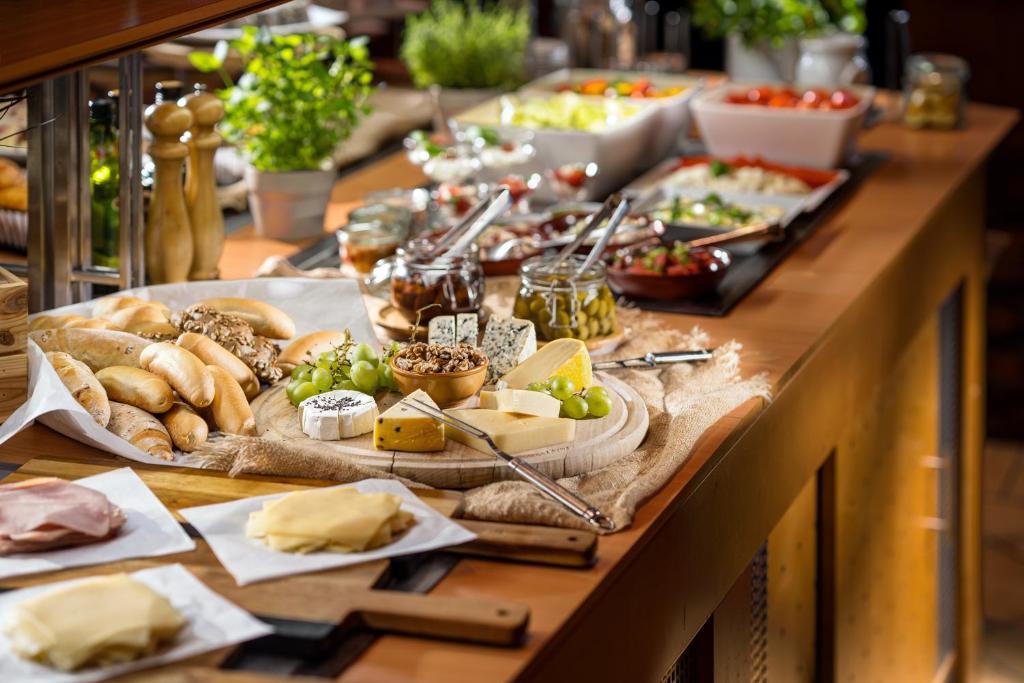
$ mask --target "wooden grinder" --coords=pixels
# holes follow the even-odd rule
[[[224,116],[224,106],[221,100],[211,93],[196,92],[186,98],[185,106],[194,115],[188,143],[189,153],[185,185],[185,193],[193,239],[193,256],[189,279],[194,280],[218,279],[219,275],[219,261],[223,250],[224,236],[224,225],[222,213],[217,200],[214,164],[214,156],[223,139],[215,130],[215,126]]]
[[[173,102],[164,102],[149,109],[145,122],[154,139],[148,150],[155,163],[156,171],[145,235],[145,262],[148,279],[152,284],[187,281],[193,258],[193,237],[183,191],[182,167],[189,150],[180,138],[192,124],[193,116],[191,112]]]

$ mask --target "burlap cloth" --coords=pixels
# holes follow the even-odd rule
[[[661,488],[685,462],[700,436],[719,419],[751,398],[770,399],[770,386],[762,376],[744,379],[740,375],[740,344],[732,341],[719,344],[710,362],[667,366],[661,369],[616,371],[616,375],[634,387],[645,400],[651,421],[648,435],[637,451],[600,470],[559,480],[561,484],[585,497],[615,521],[618,531],[630,525],[637,507]],[[245,437],[229,436],[212,439],[201,451],[191,454],[202,461],[202,466],[230,471],[231,475],[254,474],[303,477],[348,482],[368,478],[396,478],[413,487],[422,485],[362,466],[310,444]],[[592,528],[526,483],[508,480],[472,489],[465,492],[465,517],[483,520],[540,524],[574,528]],[[687,333],[662,328],[648,315],[638,310],[622,309],[620,319],[629,332],[627,342],[610,357],[626,358],[640,356],[648,352],[710,347],[712,340],[698,327]],[[507,301],[498,300],[490,310],[504,309]]]

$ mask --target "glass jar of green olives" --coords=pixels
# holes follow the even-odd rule
[[[548,341],[561,338],[575,338],[583,341],[612,334],[617,326],[614,296],[607,285],[605,264],[599,261],[588,267],[585,271],[574,277],[585,260],[584,256],[574,255],[562,260],[557,256],[537,256],[526,260],[520,268],[521,284],[516,297],[514,312],[516,317],[533,321],[540,339]]]

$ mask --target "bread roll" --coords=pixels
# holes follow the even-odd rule
[[[295,328],[294,323],[288,315],[273,305],[258,300],[233,297],[223,297],[204,300],[198,303],[228,314],[234,315],[246,321],[252,327],[255,334],[274,339],[289,339],[295,335]]]
[[[191,352],[170,342],[157,342],[144,349],[140,357],[140,366],[164,379],[182,398],[193,406],[201,408],[210,405],[213,401],[215,390],[213,378],[204,363]]]
[[[320,353],[329,351],[341,344],[345,337],[345,332],[325,330],[311,333],[299,337],[286,346],[278,356],[277,365],[286,373],[290,373],[297,365],[314,360]]]
[[[165,313],[165,310],[150,304],[139,304],[141,305],[127,307],[111,313],[103,317],[123,329],[131,325],[141,323],[168,323],[168,318]]]
[[[125,332],[110,330],[69,328],[31,331],[28,336],[45,352],[53,352],[62,351],[83,362],[94,372],[106,367],[117,365],[125,365],[131,367],[140,367],[140,357],[143,349],[152,344],[149,340]]]
[[[111,411],[107,393],[99,380],[86,365],[65,352],[49,352],[45,356],[57,373],[61,381],[80,405],[86,410],[99,426],[106,428],[111,418]]]
[[[167,341],[174,340],[179,334],[180,330],[175,326],[168,322],[139,322],[130,324],[125,327],[125,331],[129,332],[148,339],[159,341]]]
[[[163,311],[165,318],[170,318],[170,312],[166,305],[155,301],[150,301],[133,296],[125,295],[115,295],[101,298],[94,303],[91,314],[95,317],[106,317],[115,312],[130,307],[141,305],[147,305],[155,307]]]
[[[219,430],[226,433],[252,436],[256,435],[255,419],[249,404],[241,387],[235,379],[224,369],[215,365],[210,365],[206,367],[213,376],[216,388],[214,399],[211,405],[211,411],[215,424]]]
[[[77,327],[81,323],[87,322],[89,319],[81,315],[75,314],[67,314],[63,315],[40,315],[35,317],[29,322],[29,331],[52,329],[58,329],[68,327]]]
[[[110,402],[111,417],[107,429],[141,450],[152,456],[169,461],[174,459],[171,438],[163,424],[155,417],[147,412],[137,407],[117,402]]]
[[[111,366],[98,371],[95,376],[103,386],[111,400],[131,405],[151,413],[157,414],[165,412],[171,408],[175,401],[175,397],[170,385],[160,377],[146,370],[125,366]]]
[[[121,330],[121,327],[106,319],[98,318],[84,319],[66,324],[62,327],[69,328],[96,329],[113,330]]]
[[[195,450],[206,441],[208,434],[208,427],[206,421],[187,405],[182,403],[175,403],[168,411],[160,416],[161,421],[168,431],[174,445],[183,452],[190,452]]]
[[[246,364],[233,354],[208,337],[197,333],[185,332],[178,337],[177,344],[192,352],[206,364],[220,367],[227,371],[241,387],[247,399],[251,400],[259,393],[260,383],[256,376]]]

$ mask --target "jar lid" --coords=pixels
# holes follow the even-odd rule
[[[962,81],[966,81],[971,73],[966,60],[954,55],[941,53],[919,53],[910,56],[907,62],[906,71],[908,75],[925,75],[933,73],[955,75]]]
[[[575,276],[586,260],[586,255],[573,254],[562,260],[557,254],[552,256],[545,255],[535,256],[526,260],[520,268],[520,273],[523,278],[539,283],[556,286],[565,283],[571,278]],[[604,281],[606,276],[606,266],[603,261],[597,260],[576,278],[576,285],[584,285]]]
[[[397,256],[408,263],[416,264],[419,268],[433,268],[445,270],[452,266],[479,260],[479,247],[475,242],[469,245],[461,255],[453,258],[445,254],[428,256],[436,244],[433,240],[425,237],[419,237],[410,240],[396,250]]]
[[[400,228],[392,224],[386,224],[379,221],[365,221],[361,222],[350,222],[337,229],[336,234],[340,243],[345,243],[351,241],[358,242],[362,244],[393,244],[402,238],[402,232]]]

